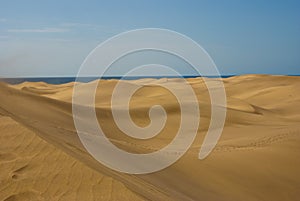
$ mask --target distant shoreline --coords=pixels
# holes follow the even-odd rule
[[[77,78],[77,77],[68,76],[66,77],[10,77],[0,78],[0,81],[5,82],[11,84],[19,84],[25,82],[44,82],[50,84],[62,84],[76,81],[85,82],[85,83],[99,79],[99,77],[94,76],[84,77]],[[134,80],[148,78],[158,79],[165,78],[182,78],[178,76],[128,76],[124,77],[120,76],[103,76],[105,77],[101,77],[101,79],[107,80],[111,79],[115,79]],[[240,76],[238,75],[222,75],[220,76],[202,76],[203,77],[212,78],[216,78],[220,77],[223,78],[227,78],[235,76]],[[198,75],[197,75],[185,75],[181,77],[187,78],[191,78],[202,77]],[[300,76],[300,75],[278,75],[279,76]]]
[[[10,84],[18,84],[24,82],[45,82],[49,84],[62,84],[76,81],[85,82],[85,83],[99,79],[100,77],[96,77],[90,76],[92,77],[79,77],[81,78],[73,77],[28,77],[8,78],[0,78],[0,80]],[[119,76],[103,76],[105,77],[101,77],[101,79],[107,80],[112,79],[117,79],[134,80],[146,78],[160,79],[161,78],[182,78],[178,76],[129,76],[125,77]],[[196,75],[198,76],[193,76],[187,75],[189,76],[183,76],[181,77],[188,78],[195,78],[200,76]],[[235,75],[224,75],[226,76],[221,76],[223,78],[231,77]],[[211,78],[215,77],[219,77],[219,76],[203,76],[206,77],[211,77]]]

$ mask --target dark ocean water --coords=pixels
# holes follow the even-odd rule
[[[11,84],[18,84],[26,81],[31,82],[45,82],[51,84],[62,84],[72,82],[76,80],[76,77],[26,77],[22,78],[0,78],[0,82],[1,81]],[[134,76],[127,77],[115,76],[111,76],[107,77],[101,77],[101,79],[109,80],[110,79],[118,79],[133,80],[145,78],[153,78],[157,79],[162,78],[178,78],[175,76],[149,76],[145,77],[139,76],[138,77]],[[81,82],[88,82],[93,81],[97,79],[99,79],[99,77],[82,77],[78,79]],[[193,78],[198,77],[200,76],[182,76],[185,78]],[[233,76],[234,75],[227,75],[223,76],[220,77],[225,78]],[[217,77],[215,76],[204,76],[207,77]]]

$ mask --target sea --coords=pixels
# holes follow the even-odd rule
[[[18,84],[24,82],[44,82],[50,84],[62,84],[76,81],[76,79],[80,81],[81,82],[90,82],[99,79],[99,77],[79,77],[81,78],[73,77],[19,77],[15,78],[0,78],[0,81],[5,82],[11,84]],[[107,77],[102,77],[100,78],[106,80],[115,79],[134,80],[146,78],[160,79],[161,78],[180,78],[176,76],[128,76],[124,77],[120,76],[105,76]],[[219,77],[226,78],[234,76],[235,75],[225,75],[221,76],[203,76],[206,77],[214,78]],[[183,76],[181,77],[188,78],[194,78],[199,77],[199,75],[195,76],[191,75],[186,75],[188,76]]]

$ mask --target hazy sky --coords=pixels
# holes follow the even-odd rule
[[[300,74],[300,1],[255,0],[249,1],[245,0],[193,1],[156,0],[84,1],[74,1],[52,0],[46,1],[35,0],[17,1],[13,0],[5,1],[0,0],[0,76],[58,76],[75,75],[84,59],[92,49],[109,37],[127,30],[151,27],[170,29],[185,34],[203,46],[211,56],[222,74],[268,73],[273,74]]]

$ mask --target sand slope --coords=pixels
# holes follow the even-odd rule
[[[128,190],[123,184],[109,177],[104,176],[99,173],[92,170],[83,164],[38,137],[30,131],[14,121],[10,117],[0,116],[0,140],[1,144],[0,149],[0,200],[10,201],[11,200],[29,201],[44,200],[63,200],[67,201],[74,200],[104,200],[108,201],[113,200],[129,200],[127,201],[135,200],[140,201],[144,199]]]
[[[72,83],[63,85],[50,85],[43,83],[25,83],[13,86],[0,85],[0,111],[24,126],[34,131],[43,139],[74,157],[88,166],[103,174],[122,182],[126,187],[150,200],[275,200],[297,200],[300,193],[300,125],[300,96],[298,92],[300,85],[300,77],[253,75],[246,75],[224,79],[227,95],[228,104],[227,118],[223,134],[217,146],[210,156],[204,160],[198,160],[197,156],[207,129],[210,117],[210,108],[208,92],[202,79],[196,78],[188,80],[193,87],[198,98],[201,112],[200,126],[197,137],[189,151],[179,161],[168,168],[156,173],[145,175],[127,175],[110,170],[93,159],[86,151],[79,140],[74,127],[71,110]],[[137,124],[143,126],[149,123],[147,108],[154,104],[159,104],[165,107],[168,114],[168,121],[164,130],[155,138],[148,141],[134,140],[121,133],[117,128],[112,118],[110,107],[111,92],[116,84],[117,80],[101,81],[101,89],[97,90],[96,98],[97,114],[99,122],[113,143],[121,148],[132,152],[143,153],[159,149],[171,141],[178,128],[177,123],[180,118],[178,104],[170,92],[159,87],[153,86],[156,82],[167,82],[181,88],[181,82],[176,79],[163,79],[159,80],[147,79],[148,80],[126,81],[130,84],[139,85],[146,83],[150,85],[138,91],[131,100],[131,116]],[[135,197],[128,200],[140,199],[120,184],[120,188],[127,192],[122,194]],[[30,191],[26,196],[38,198],[40,194]],[[57,161],[56,166],[62,168],[68,165]],[[88,84],[81,84],[82,94],[86,93],[84,89]],[[9,187],[11,192],[23,192]],[[105,192],[104,188],[100,188],[94,192]],[[26,150],[36,150],[31,146],[27,146]],[[90,191],[90,190],[79,189],[78,192]],[[14,168],[4,168],[9,172]],[[211,83],[219,80],[209,79]],[[88,181],[89,185],[93,185],[93,181]],[[10,158],[11,154],[3,157]],[[50,193],[46,196],[55,196]]]

